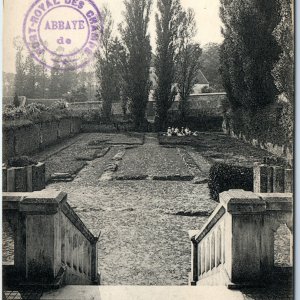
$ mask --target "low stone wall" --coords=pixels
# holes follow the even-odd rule
[[[3,129],[3,162],[4,162],[13,157],[31,154],[39,151],[39,150],[56,143],[60,140],[80,132],[81,128],[81,120],[77,118],[69,118],[53,121],[33,124],[29,124],[21,126],[11,126],[4,124]]]
[[[67,103],[67,107],[73,110],[83,110],[81,111],[90,110],[99,109],[99,111],[102,107],[102,102],[100,101],[87,101],[85,102],[79,102]]]
[[[200,94],[190,94],[188,101],[188,105],[189,111],[188,116],[198,116],[203,114],[207,114],[215,116],[222,116],[222,103],[227,97],[226,93],[204,93]],[[155,113],[155,101],[150,101],[147,105],[147,116],[153,116]],[[171,107],[169,111],[172,114],[178,112],[179,102],[177,96]]]
[[[49,106],[51,106],[57,102],[61,101],[65,102],[66,101],[60,98],[57,99],[26,99],[25,104],[27,105],[35,103],[36,104],[40,104],[44,105],[48,107]]]
[[[253,145],[255,147],[260,148],[269,152],[279,157],[281,157],[285,159],[290,165],[293,165],[293,149],[292,149],[285,145],[280,145],[274,144],[270,142],[262,142],[257,139],[253,138],[254,139],[248,138],[247,138],[245,134],[241,133],[238,134],[231,130],[227,130],[225,126],[223,124],[223,132],[230,135],[231,137],[242,140],[246,143]]]

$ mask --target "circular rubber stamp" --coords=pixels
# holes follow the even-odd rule
[[[40,63],[48,67],[63,70],[71,70],[86,66],[90,60],[94,57],[94,53],[97,49],[99,44],[102,31],[102,18],[99,10],[92,0],[36,0],[30,7],[25,16],[23,24],[23,37],[26,45],[32,57]]]

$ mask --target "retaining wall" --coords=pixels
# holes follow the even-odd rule
[[[3,130],[3,162],[7,161],[8,159],[16,156],[27,155],[34,153],[48,146],[56,143],[60,140],[71,136],[80,132],[81,126],[81,120],[77,118],[67,118],[69,119],[64,119],[33,124],[28,124],[21,126],[10,126],[4,123]]]
[[[281,157],[285,159],[290,165],[293,165],[293,148],[286,145],[280,145],[274,144],[270,142],[264,142],[257,140],[259,139],[251,138],[247,138],[245,134],[241,133],[237,134],[232,130],[228,130],[224,124],[223,122],[223,132],[230,135],[231,137],[242,140],[246,143],[250,144],[255,147],[265,150],[279,157]]]

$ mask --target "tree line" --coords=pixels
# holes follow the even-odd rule
[[[202,52],[200,45],[194,41],[196,31],[195,12],[191,9],[184,10],[179,0],[157,0],[156,27],[156,52],[153,58],[148,27],[153,3],[149,0],[124,0],[125,7],[124,16],[124,22],[118,26],[119,38],[113,34],[114,23],[109,9],[105,7],[102,12],[104,17],[104,29],[101,39],[101,46],[97,54],[97,66],[96,71],[99,81],[98,98],[103,101],[103,114],[108,120],[111,116],[112,104],[121,100],[124,112],[129,111],[136,129],[144,129],[147,122],[145,117],[150,89],[154,89],[154,96],[156,103],[155,125],[157,130],[165,129],[167,125],[167,113],[173,102],[178,91],[180,98],[180,110],[181,118],[185,119],[187,107],[187,100],[197,79],[198,71],[200,67],[200,59]],[[150,73],[150,68],[153,63],[156,77],[156,86],[151,86]]]
[[[59,99],[63,98],[71,102],[76,101],[87,101],[89,96],[94,96],[95,92],[93,87],[89,85],[94,73],[81,71],[71,70],[64,71],[54,68],[50,70],[45,66],[36,62],[31,56],[27,54],[24,43],[21,38],[17,37],[14,41],[14,46],[16,49],[16,73],[14,77],[14,91],[15,95],[22,96],[33,99]]]
[[[236,131],[258,134],[259,128],[263,128],[265,136],[274,130],[274,137],[280,136],[279,130],[284,130],[285,142],[293,139],[294,74],[294,53],[293,0],[221,0],[220,15],[224,25],[222,29],[224,40],[220,50],[221,75],[224,87],[227,92],[231,114],[231,127]]]

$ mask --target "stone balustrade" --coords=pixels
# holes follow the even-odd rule
[[[293,221],[292,217],[293,205],[292,194],[288,193],[256,193],[240,190],[230,190],[220,194],[220,203],[214,211],[200,231],[190,231],[191,247],[191,264],[190,285],[226,285],[230,287],[238,285],[250,284],[257,285],[258,282],[268,282],[274,270],[274,234],[281,224],[286,224],[292,233],[293,227]],[[291,261],[292,259],[292,248],[291,250]]]
[[[45,163],[40,163],[40,162],[35,165],[31,165],[22,167],[2,167],[2,190],[5,192],[31,192],[40,190],[44,189],[46,185],[45,180]]]
[[[37,284],[99,284],[100,278],[97,269],[97,243],[98,239],[90,232],[67,202],[67,194],[62,192],[47,190],[28,193],[3,193],[3,221],[8,222],[13,231],[14,239],[14,273],[17,274],[19,282],[33,282]]]
[[[293,190],[293,169],[289,167],[278,166],[276,165],[270,164],[266,162],[265,164],[256,163],[253,168],[253,191],[257,193],[291,193]]]

